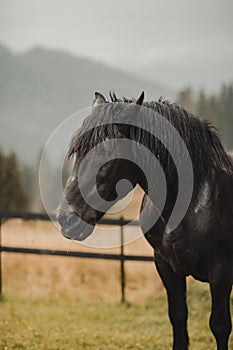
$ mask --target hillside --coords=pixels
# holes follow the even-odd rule
[[[15,149],[21,157],[27,161],[32,162],[43,147],[47,139],[56,126],[69,115],[80,109],[91,105],[94,91],[99,90],[106,94],[112,89],[116,91],[119,96],[136,96],[144,89],[148,99],[161,96],[174,97],[174,92],[170,89],[107,66],[89,59],[74,56],[65,52],[51,50],[39,48],[35,48],[25,53],[13,54],[5,46],[0,46],[0,118],[1,122],[0,135],[0,146],[6,149]]]

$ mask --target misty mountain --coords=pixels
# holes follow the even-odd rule
[[[161,81],[176,90],[180,90],[185,86],[190,86],[197,91],[203,89],[209,93],[216,93],[222,84],[231,82],[233,77],[232,73],[233,71],[233,64],[231,56],[227,57],[214,57],[210,60],[204,57],[197,59],[195,56],[185,61],[183,59],[179,62],[175,61],[167,63],[166,61],[162,62],[156,62],[156,58],[153,63],[143,64],[139,67],[142,69],[132,70],[132,73],[149,80],[153,82]]]
[[[35,159],[53,130],[61,121],[80,109],[91,105],[96,90],[108,94],[109,90],[114,90],[120,96],[137,97],[143,89],[147,98],[157,98],[162,95],[170,98],[174,97],[174,92],[170,89],[107,66],[89,59],[74,56],[65,52],[36,48],[22,54],[13,54],[5,46],[0,46],[0,117],[1,123],[0,134],[0,146],[7,150],[14,149],[21,157],[30,162]]]

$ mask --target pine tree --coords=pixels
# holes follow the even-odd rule
[[[221,91],[218,98],[218,104],[219,124],[222,131],[224,142],[227,148],[232,149],[233,147],[233,84],[228,84],[230,85],[223,85],[221,89]]]
[[[182,106],[186,109],[191,112],[194,110],[194,104],[193,93],[191,87],[186,87],[179,92],[177,100],[177,103]]]
[[[232,150],[233,148],[233,83],[227,85],[223,85],[219,93],[208,96],[203,89],[201,89],[196,99],[193,98],[192,90],[189,88],[184,89],[179,93],[177,101],[188,110],[198,115],[203,118],[208,120],[215,125],[219,129],[221,137],[227,149]]]
[[[10,211],[21,211],[26,210],[29,202],[29,199],[23,188],[21,173],[20,172],[18,160],[16,154],[12,152],[5,156],[1,153],[0,158],[0,164],[1,168],[0,175],[0,182],[1,186],[0,193],[0,210],[5,212]]]

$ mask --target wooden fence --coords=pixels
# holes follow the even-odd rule
[[[124,255],[124,225],[129,224],[127,225],[137,226],[140,224],[137,222],[133,222],[126,220],[122,218],[118,220],[112,219],[102,219],[99,223],[103,225],[111,225],[120,227],[120,237],[121,247],[120,254],[95,253],[91,252],[87,252],[71,251],[69,252],[61,250],[39,249],[18,247],[2,246],[1,241],[3,220],[9,219],[38,220],[49,221],[53,220],[56,221],[56,217],[51,215],[44,214],[24,213],[8,213],[0,212],[0,296],[2,293],[2,252],[9,253],[34,254],[73,257],[92,259],[96,259],[117,260],[120,262],[121,290],[121,301],[124,302],[125,300],[125,285],[126,281],[125,268],[125,261],[130,261],[153,262],[154,260],[153,256],[133,255]]]

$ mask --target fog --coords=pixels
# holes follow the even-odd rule
[[[59,48],[78,55],[90,58],[141,76],[174,88],[181,88],[185,85],[191,85],[197,88],[204,87],[212,91],[217,89],[221,83],[230,81],[233,77],[233,43],[232,39],[233,27],[232,15],[233,11],[233,3],[229,0],[198,0],[194,2],[185,0],[169,1],[148,0],[141,2],[120,0],[116,1],[81,1],[69,0],[51,1],[20,0],[16,2],[11,0],[0,0],[0,41],[16,51],[24,51],[35,46],[43,46],[49,48]]]

